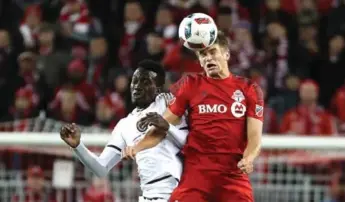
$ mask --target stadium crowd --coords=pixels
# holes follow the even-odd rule
[[[1,92],[6,99],[1,99],[1,117],[3,121],[10,121],[38,116],[39,113],[45,111],[47,117],[67,122],[75,122],[82,125],[99,125],[100,127],[113,128],[117,121],[131,111],[132,107],[129,101],[128,86],[133,70],[140,59],[147,58],[162,62],[170,73],[166,84],[167,88],[183,74],[200,72],[201,70],[195,56],[178,43],[178,24],[184,16],[192,12],[204,12],[214,17],[220,29],[227,33],[231,42],[231,69],[234,73],[247,76],[259,82],[265,91],[267,100],[265,122],[265,132],[272,133],[319,134],[330,135],[344,130],[345,117],[344,110],[344,52],[344,1],[320,0],[287,1],[267,0],[259,5],[259,1],[182,1],[177,0],[140,2],[134,1],[95,1],[85,2],[77,0],[55,1],[36,0],[29,3],[22,1],[2,3],[0,39],[1,53]]]
[[[85,0],[17,0],[0,2],[0,93],[0,121],[5,123],[42,116],[64,122],[75,122],[81,125],[98,127],[111,130],[117,122],[134,108],[130,103],[129,84],[133,72],[140,60],[148,58],[162,63],[168,72],[166,90],[183,75],[197,73],[202,71],[195,55],[180,45],[178,38],[178,25],[182,18],[193,12],[202,12],[211,15],[215,20],[219,28],[227,34],[231,43],[231,52],[230,67],[233,73],[246,76],[258,82],[263,89],[266,97],[264,132],[274,134],[322,135],[329,136],[345,133],[345,0],[151,0],[147,1]],[[0,124],[0,131],[25,131],[29,128],[23,123],[8,128]]]

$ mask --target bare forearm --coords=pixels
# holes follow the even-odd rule
[[[247,121],[247,137],[248,141],[247,146],[244,152],[244,158],[246,158],[252,161],[259,155],[261,148],[261,141],[263,124],[262,121],[259,120],[255,118],[249,117]]]
[[[248,140],[247,146],[244,152],[243,157],[248,159],[253,160],[260,154],[261,148],[261,136],[259,135],[252,135]]]
[[[155,128],[154,126],[149,129],[149,130],[142,140],[141,140],[134,146],[134,150],[137,152],[151,148],[157,145],[165,138],[166,134],[167,133],[158,133]]]

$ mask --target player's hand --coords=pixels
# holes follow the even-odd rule
[[[60,131],[60,136],[62,140],[67,143],[70,147],[75,148],[80,144],[80,140],[81,134],[79,127],[74,123],[70,124],[67,124],[62,127]]]
[[[126,148],[122,150],[122,158],[125,159],[133,159],[134,161],[135,157],[136,153],[137,153],[134,147],[130,146],[126,147]]]
[[[143,124],[143,126],[155,126],[158,130],[166,132],[169,128],[169,124],[162,116],[155,112],[148,112],[145,117],[139,120],[139,124]]]
[[[249,159],[245,158],[244,158],[240,160],[237,166],[238,166],[238,167],[242,172],[246,174],[251,174],[249,173],[253,172],[253,167],[254,169],[253,162],[253,161]]]

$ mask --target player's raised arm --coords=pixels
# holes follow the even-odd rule
[[[261,148],[261,141],[263,125],[263,115],[264,105],[263,94],[261,88],[256,84],[252,84],[248,91],[248,103],[247,126],[247,146],[245,150],[243,155],[243,159],[240,161],[238,165],[241,170],[246,173],[249,173],[253,171],[253,162],[260,152]]]
[[[81,134],[80,130],[76,124],[68,124],[62,127],[60,134],[61,138],[71,147],[76,155],[83,164],[90,169],[93,173],[99,177],[103,177],[107,175],[110,169],[114,167],[117,163],[121,161],[121,149],[125,148],[125,143],[121,136],[119,129],[120,121],[115,128],[112,134],[112,139],[107,145],[99,156],[95,155],[94,153],[87,149],[87,148],[80,140]]]

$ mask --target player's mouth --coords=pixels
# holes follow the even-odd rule
[[[206,65],[206,69],[209,71],[216,70],[217,69],[217,65],[213,63],[209,63]]]
[[[142,90],[133,90],[132,95],[133,98],[138,98],[143,97],[144,93],[144,91]]]

